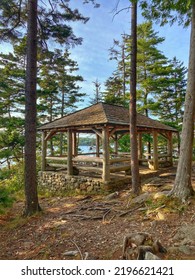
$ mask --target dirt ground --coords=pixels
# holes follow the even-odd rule
[[[133,232],[146,232],[152,234],[153,238],[159,240],[168,251],[162,258],[165,259],[195,259],[195,242],[191,241],[190,245],[176,238],[178,231],[184,226],[195,224],[195,197],[183,204],[161,193],[168,190],[172,187],[175,176],[175,168],[170,169],[162,169],[158,174],[154,174],[143,180],[143,194],[138,198],[133,198],[130,190],[130,186],[126,186],[121,190],[113,195],[104,194],[100,195],[82,195],[71,197],[58,197],[40,198],[40,204],[43,210],[38,214],[28,218],[21,217],[24,201],[17,201],[9,211],[5,214],[0,216],[0,259],[14,260],[19,259],[44,259],[48,260],[71,259],[98,259],[102,260],[113,259],[122,259],[122,250],[124,237]]]

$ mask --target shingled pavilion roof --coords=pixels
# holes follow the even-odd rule
[[[129,128],[129,110],[122,106],[114,105],[103,103],[99,103],[75,112],[67,115],[61,118],[49,123],[43,125],[38,128],[38,130],[46,131],[73,128],[80,130],[84,130],[85,126],[87,128],[100,125],[108,125],[119,126]],[[137,113],[137,127],[139,131],[150,130],[155,129],[161,131],[168,131],[177,132],[177,130],[167,125],[163,124],[158,121],[147,117],[141,114]]]

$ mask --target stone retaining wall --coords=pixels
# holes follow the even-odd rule
[[[124,179],[118,178],[112,179],[112,180],[104,184],[100,178],[94,178],[83,176],[70,176],[68,175],[64,172],[44,171],[40,171],[38,175],[38,185],[40,189],[44,190],[44,189],[53,193],[63,193],[73,191],[71,192],[82,193],[87,193],[91,192],[95,193],[99,193],[103,191],[117,190],[124,186],[125,184],[129,184],[130,180],[128,177],[122,178]]]
[[[40,171],[38,175],[38,182],[39,188],[44,189],[48,191],[60,193],[58,192],[75,191],[78,193],[85,192],[93,192],[97,193],[103,190],[104,186],[104,185],[100,180],[82,176],[68,176],[66,173],[62,172],[42,171]]]

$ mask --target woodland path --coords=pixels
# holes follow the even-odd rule
[[[36,215],[26,218],[21,217],[23,205],[23,201],[17,201],[9,211],[5,214],[0,216],[0,259],[69,259],[99,259],[103,260],[110,259],[122,259],[122,249],[124,236],[134,232],[146,232],[152,234],[154,238],[160,240],[164,247],[168,249],[168,253],[162,257],[165,259],[195,259],[195,198],[192,198],[187,202],[183,204],[175,200],[165,197],[161,192],[170,189],[173,183],[175,175],[175,168],[170,169],[162,169],[159,175],[146,179],[143,185],[143,195],[137,199],[130,198],[129,186],[119,192],[117,196],[111,197],[107,195],[95,195],[68,197],[58,197],[40,198],[40,204],[43,211]]]

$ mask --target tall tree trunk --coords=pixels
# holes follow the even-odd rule
[[[65,102],[64,98],[65,100],[65,98],[64,83],[63,85],[62,88],[62,95],[61,102],[62,100],[61,109],[61,118],[64,116]],[[63,132],[61,133],[60,134],[60,156],[64,155],[63,154],[63,134],[64,136]]]
[[[122,70],[123,74],[122,72],[123,78],[123,99],[125,102],[126,90],[126,72],[125,57],[125,44],[123,44],[122,47]]]
[[[193,192],[191,181],[192,159],[193,148],[194,128],[195,106],[195,2],[192,5],[192,17],[191,28],[190,49],[188,75],[187,90],[185,100],[184,116],[183,121],[181,137],[180,153],[175,182],[171,194],[183,200],[187,199]]]
[[[52,122],[53,120],[53,96],[51,96],[50,99],[50,111],[49,122]],[[50,141],[50,152],[51,156],[54,156],[54,151],[53,138],[51,138]]]
[[[38,197],[37,191],[36,168],[36,87],[37,65],[37,0],[28,0],[28,19],[27,42],[27,59],[26,78],[26,82],[25,99],[26,97],[25,106],[25,194],[26,200],[25,211],[24,215],[30,215],[34,213],[39,210]]]
[[[137,59],[137,1],[132,1],[131,16],[131,33],[132,41],[131,60],[131,64],[130,85],[130,134],[131,156],[131,163],[132,183],[132,187],[133,193],[137,194],[138,195],[140,193],[141,187],[139,172],[138,150],[137,135],[137,128],[136,124],[137,124],[136,118],[137,120],[136,109],[136,83],[137,73],[136,69]]]

